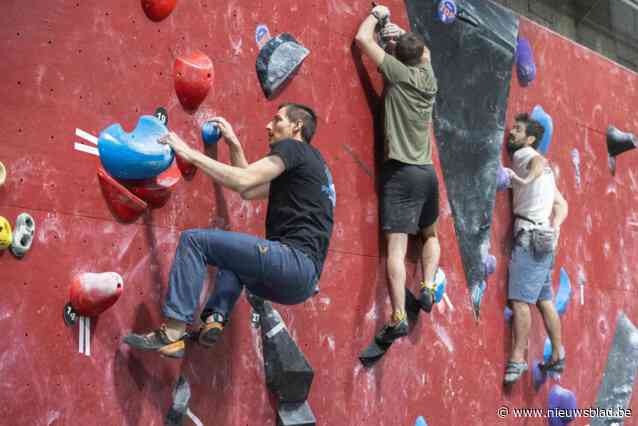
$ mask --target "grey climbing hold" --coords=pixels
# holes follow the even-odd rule
[[[595,406],[598,408],[617,412],[627,409],[631,400],[638,367],[638,330],[625,314],[621,313],[617,319],[616,330],[612,347],[609,353],[605,370]],[[617,415],[592,418],[591,426],[616,425],[622,424],[626,418]]]
[[[16,224],[13,234],[13,238],[10,250],[17,258],[22,258],[31,247],[35,230],[35,221],[28,213],[22,213],[17,217]]]
[[[260,49],[256,64],[256,68],[259,80],[266,97],[270,98],[277,94],[282,87],[292,76],[308,55],[310,51],[302,45],[291,35],[287,33],[283,33],[271,39]]]
[[[277,412],[277,426],[316,426],[316,419],[307,401],[299,403],[280,403]]]

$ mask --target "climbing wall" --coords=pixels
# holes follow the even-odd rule
[[[95,156],[74,149],[75,143],[87,143],[75,133],[77,128],[94,135],[115,122],[130,132],[140,116],[165,107],[171,128],[201,150],[200,126],[210,117],[221,114],[233,124],[251,162],[268,152],[265,126],[281,102],[296,101],[315,107],[320,122],[313,144],[322,151],[332,171],[337,192],[335,227],[319,295],[296,307],[276,307],[316,373],[309,398],[318,425],[412,425],[423,415],[430,426],[520,424],[521,419],[497,417],[497,407],[547,407],[552,380],[535,390],[530,373],[508,391],[500,384],[511,341],[509,325],[504,317],[511,220],[509,194],[497,193],[492,229],[492,252],[497,258],[497,272],[489,278],[478,323],[474,320],[451,212],[444,187],[441,208],[442,267],[447,274],[449,298],[454,309],[441,304],[419,319],[410,336],[394,344],[383,360],[370,369],[363,368],[356,357],[389,315],[382,239],[379,233],[377,183],[380,167],[379,131],[372,122],[378,111],[381,80],[373,65],[351,46],[356,29],[370,8],[369,1],[180,0],[170,15],[157,23],[147,18],[139,0],[5,1],[0,16],[1,96],[5,107],[0,117],[0,159],[7,168],[7,181],[0,189],[0,214],[13,222],[20,212],[29,212],[37,223],[32,249],[20,261],[7,251],[0,252],[0,324],[5,332],[0,357],[0,422],[15,425],[161,425],[172,401],[171,390],[181,373],[193,388],[189,411],[205,425],[233,426],[276,425],[276,404],[265,387],[260,331],[252,325],[250,305],[242,298],[220,343],[210,351],[190,344],[183,362],[132,352],[120,340],[129,330],[144,331],[161,323],[159,308],[165,294],[170,263],[182,229],[216,227],[263,235],[266,203],[244,201],[237,195],[212,184],[201,172],[177,184],[165,206],[148,210],[131,224],[116,220],[99,187]],[[631,150],[619,157],[615,177],[608,172],[605,139],[607,125],[638,133],[638,75],[521,17],[519,32],[529,38],[538,63],[538,79],[525,89],[512,79],[507,118],[540,104],[554,118],[554,138],[548,154],[571,211],[562,231],[554,281],[558,286],[558,268],[564,267],[574,291],[562,321],[569,364],[559,384],[575,393],[581,409],[594,405],[614,340],[617,316],[623,311],[635,325],[638,321],[635,266],[638,262],[637,153]],[[117,272],[123,277],[124,291],[118,303],[91,322],[90,357],[79,352],[79,326],[65,327],[62,314],[73,278],[84,272]],[[259,24],[266,24],[273,36],[288,31],[311,52],[289,84],[273,99],[265,99],[254,68],[259,50],[254,33]],[[185,111],[174,92],[174,60],[197,50],[209,56],[214,64],[214,86],[196,111]],[[545,338],[540,317],[535,315],[528,362],[542,359]],[[388,1],[396,23],[409,28],[404,2]],[[412,247],[408,271],[410,284],[418,282],[417,251]],[[222,144],[206,152],[228,162],[228,149]],[[547,419],[526,419],[528,425],[544,425]],[[584,285],[583,305],[578,291],[581,281]],[[588,425],[589,419],[576,419],[575,425]],[[638,406],[625,388],[634,411]]]

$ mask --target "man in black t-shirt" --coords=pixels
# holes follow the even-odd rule
[[[245,158],[242,147],[230,124],[220,116],[214,119],[230,149],[231,165],[223,164],[191,148],[172,131],[159,142],[170,145],[177,155],[196,166],[223,186],[240,193],[244,199],[268,198],[268,209],[266,221],[266,240],[252,235],[213,229],[196,229],[184,231],[181,235],[170,274],[168,293],[162,310],[167,322],[160,328],[147,334],[130,334],[124,338],[124,342],[137,349],[158,351],[165,356],[181,359],[185,350],[186,327],[193,322],[208,265],[216,266],[218,270],[214,290],[201,314],[202,324],[198,341],[205,346],[211,346],[217,341],[244,286],[256,296],[278,303],[291,305],[301,303],[314,294],[324,263],[332,231],[336,193],[330,172],[319,151],[310,145],[316,126],[316,117],[311,108],[297,104],[286,104],[281,106],[267,127],[271,152],[260,160],[249,165]]]

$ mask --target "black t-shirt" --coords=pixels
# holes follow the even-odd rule
[[[271,145],[270,155],[278,155],[285,164],[285,171],[270,183],[269,201],[266,222],[266,239],[279,241],[308,255],[314,262],[320,276],[328,248],[333,226],[333,215],[336,202],[336,194],[331,174],[319,151],[307,143],[286,138]]]

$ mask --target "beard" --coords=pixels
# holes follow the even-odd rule
[[[513,157],[514,153],[525,146],[523,143],[516,143],[516,142],[512,136],[511,135],[508,139],[507,144],[507,148],[506,146],[509,155]]]

